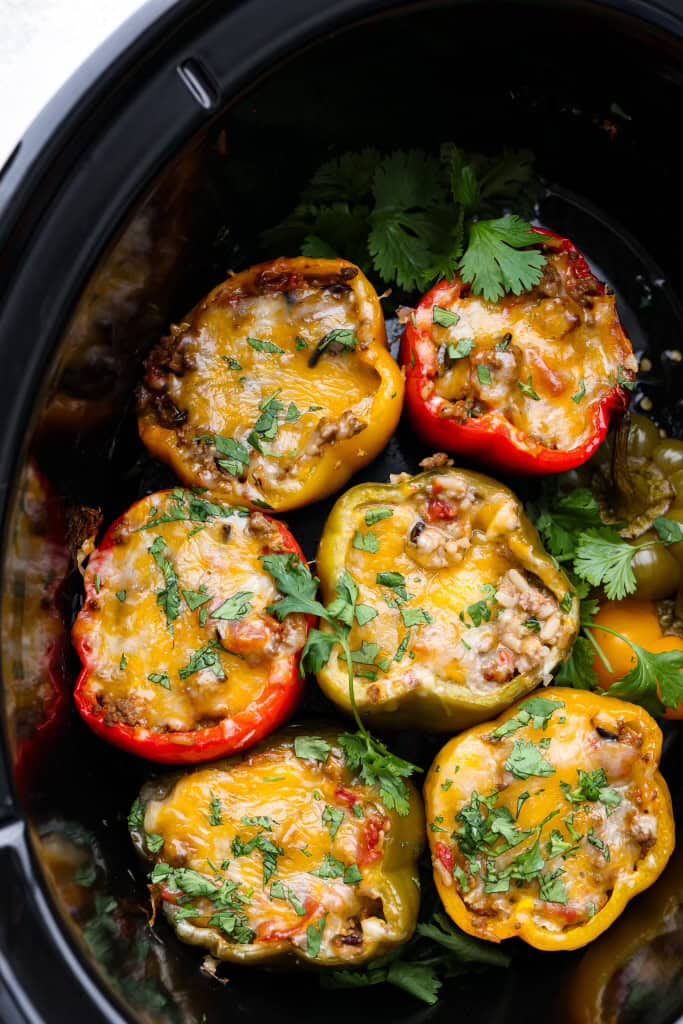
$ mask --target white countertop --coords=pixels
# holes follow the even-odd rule
[[[2,99],[0,121],[0,167],[20,139],[26,127],[67,78],[98,45],[132,13],[143,5],[143,0],[0,0],[0,95]]]

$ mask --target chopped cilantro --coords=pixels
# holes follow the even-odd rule
[[[555,774],[556,769],[545,759],[536,745],[530,741],[522,740],[515,740],[512,752],[505,763],[505,768],[518,778],[525,779],[532,777],[549,777]]]
[[[147,676],[148,680],[158,685],[167,690],[171,690],[172,689],[170,677],[167,673],[152,673]]]
[[[372,509],[365,512],[365,522],[368,527],[370,527],[383,520],[393,517],[393,510],[389,509],[378,509]]]
[[[275,354],[284,354],[284,350],[270,341],[247,337],[247,343],[255,350],[262,353]]]
[[[535,401],[539,401],[540,397],[533,387],[531,374],[526,382],[518,382],[518,387],[525,396]]]
[[[254,596],[254,592],[241,591],[226,600],[215,610],[210,615],[211,619],[226,621],[234,621],[242,619],[248,615],[252,610],[252,606],[251,602]]]
[[[378,552],[380,548],[380,543],[378,537],[373,531],[369,531],[364,535],[360,530],[356,530],[353,539],[353,548],[369,553],[374,554]]]
[[[460,319],[459,314],[440,306],[436,305],[433,308],[433,323],[448,328],[457,325]]]
[[[321,820],[328,830],[332,839],[336,837],[338,831],[344,819],[344,811],[338,808],[326,805],[323,811]]]
[[[222,807],[220,799],[211,793],[210,803],[209,824],[212,826],[219,826],[223,824]]]

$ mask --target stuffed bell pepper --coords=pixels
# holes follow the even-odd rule
[[[129,818],[133,839],[140,853],[153,864],[150,888],[155,911],[162,909],[181,941],[207,949],[216,958],[252,965],[274,960],[300,960],[314,966],[355,966],[387,953],[409,939],[415,927],[420,898],[417,861],[424,844],[424,820],[420,797],[411,785],[409,813],[403,817],[383,806],[379,791],[361,782],[347,765],[343,737],[330,727],[290,728],[244,756],[146,784]]]
[[[655,1007],[658,1020],[670,1019],[675,1016],[680,995],[681,965],[683,953],[683,855],[678,847],[665,873],[651,890],[626,912],[618,923],[585,951],[577,967],[572,971],[558,994],[558,1024],[636,1024],[645,1019],[645,1006]]]
[[[569,240],[538,230],[539,243],[547,257],[545,275],[537,287],[518,296],[509,294],[494,304],[474,295],[460,279],[439,282],[423,299],[406,325],[401,358],[406,370],[406,402],[414,427],[429,445],[478,459],[492,467],[523,474],[560,473],[585,463],[605,439],[612,415],[626,409],[638,366],[618,317],[615,297],[591,272],[583,257]]]
[[[543,682],[549,682],[554,668],[570,651],[578,630],[578,606],[568,580],[545,550],[516,497],[507,488],[483,475],[450,467],[445,456],[433,456],[422,464],[436,467],[414,477],[403,476],[390,484],[362,484],[351,489],[335,504],[324,529],[317,560],[323,598],[330,603],[343,572],[348,574],[359,590],[349,641],[354,671],[355,698],[360,714],[372,724],[396,728],[412,727],[449,732],[488,719]],[[342,657],[333,655],[317,674],[324,693],[347,711],[351,710],[347,666]]]
[[[435,883],[445,907],[454,922],[469,934],[495,942],[515,936],[542,950],[567,950],[585,946],[612,924],[632,897],[652,884],[665,868],[675,845],[670,791],[658,770],[662,741],[661,729],[644,709],[623,701],[573,689],[551,688],[512,707],[498,719],[464,733],[449,742],[437,756],[424,786]]]
[[[248,269],[217,286],[151,354],[138,398],[140,436],[150,451],[173,468],[184,484],[201,486],[233,501],[280,512],[308,504],[335,492],[384,448],[398,423],[403,401],[403,378],[388,349],[383,317],[376,292],[359,269],[345,260],[280,259]]]
[[[108,531],[89,561],[85,576],[85,600],[72,632],[83,666],[75,691],[76,706],[88,725],[103,739],[149,760],[170,763],[197,762],[228,755],[254,744],[287,720],[298,702],[303,686],[298,664],[309,626],[307,616],[291,615],[281,624],[265,610],[280,595],[267,568],[269,555],[291,554],[304,560],[299,547],[285,526],[259,513],[225,507],[192,492],[179,489],[153,494],[134,504]]]

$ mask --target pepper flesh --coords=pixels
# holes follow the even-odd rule
[[[424,845],[424,820],[420,797],[410,784],[410,813],[403,817],[385,808],[376,790],[362,783],[348,770],[337,729],[316,723],[290,728],[244,756],[152,783],[142,790],[142,826],[133,828],[133,838],[141,855],[157,863],[151,888],[154,904],[160,903],[181,940],[207,948],[217,958],[246,964],[300,960],[315,966],[355,966],[386,953],[409,939],[415,926],[419,903],[417,862]],[[181,898],[159,863],[199,872],[208,887],[208,898],[190,901],[198,913],[188,912],[189,895]],[[214,917],[230,903],[238,919]],[[150,853],[150,834],[156,853]]]
[[[520,296],[510,295],[495,305],[473,297],[460,279],[439,282],[422,300],[405,329],[400,357],[406,372],[406,405],[414,426],[426,443],[444,450],[473,457],[494,468],[526,475],[560,473],[584,464],[605,440],[611,418],[628,406],[628,385],[635,378],[636,364],[631,345],[619,321],[614,298],[592,274],[584,258],[569,240],[535,228],[549,253],[548,283]],[[458,322],[444,328],[433,321],[437,307],[457,316]],[[447,353],[453,382],[445,384],[439,365],[439,349]],[[460,342],[474,343],[470,353],[460,356],[457,349]],[[574,355],[580,342],[581,359]],[[598,333],[600,345],[591,340]]]
[[[391,484],[361,484],[347,491],[332,508],[322,535],[317,560],[323,599],[330,603],[341,574],[347,570],[359,588],[357,615],[349,636],[355,671],[355,698],[361,715],[373,724],[392,728],[419,727],[433,731],[451,731],[488,719],[539,684],[570,651],[578,630],[578,602],[570,596],[570,583],[545,550],[516,497],[506,487],[480,474],[444,466]],[[324,693],[346,712],[351,710],[346,663],[334,653],[316,676]],[[444,462],[443,455],[428,461]]]
[[[388,350],[382,310],[373,287],[358,268],[345,260],[317,260],[302,258],[274,260],[235,275],[213,290],[150,356],[138,400],[140,437],[151,452],[172,467],[185,484],[205,487],[231,501],[280,512],[305,505],[334,493],[386,446],[398,422],[403,401],[403,376]]]
[[[528,698],[498,718],[451,740],[437,755],[424,787],[435,883],[450,918],[468,933],[495,942],[516,936],[542,950],[568,950],[586,945],[612,924],[632,897],[652,884],[663,870],[674,848],[674,825],[669,790],[658,770],[662,739],[660,728],[646,711],[628,703],[582,691],[553,687],[541,692],[545,707]],[[481,837],[491,825],[491,842],[482,846]]]
[[[220,506],[188,491],[178,490],[155,493],[135,504],[110,527],[88,564],[85,576],[85,601],[73,627],[73,640],[83,665],[75,690],[76,706],[87,724],[103,739],[141,757],[164,763],[190,763],[224,756],[253,745],[290,717],[304,690],[298,664],[311,620],[297,615],[283,628],[265,609],[280,596],[259,558],[269,554],[289,554],[304,561],[302,552],[286,526],[259,513]]]

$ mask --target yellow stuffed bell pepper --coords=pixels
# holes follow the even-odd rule
[[[512,707],[497,720],[481,725],[451,740],[436,757],[425,784],[426,811],[435,882],[445,908],[455,923],[469,934],[495,942],[516,936],[542,950],[569,950],[584,946],[610,927],[632,897],[652,884],[665,868],[675,845],[670,791],[658,770],[662,739],[660,728],[644,709],[619,700],[583,691],[553,687]]]
[[[646,896],[639,900],[609,932],[587,950],[559,993],[558,1024],[635,1024],[639,1007],[651,1006],[663,1011],[658,1019],[668,1018],[667,1010],[676,1010],[680,996],[679,984],[682,946],[681,917],[683,906],[683,855],[678,848],[664,875]]]
[[[444,457],[434,456],[426,462],[437,467],[414,477],[404,477],[391,484],[363,484],[350,489],[336,503],[326,523],[318,553],[317,565],[324,601],[332,601],[341,573],[348,573],[360,591],[349,639],[353,659],[355,699],[361,716],[374,725],[396,728],[414,727],[450,732],[490,718],[545,680],[571,649],[578,629],[578,603],[567,578],[546,551],[516,497],[507,488],[486,476],[450,467]],[[325,694],[347,712],[351,709],[346,662],[333,656],[317,675]]]
[[[299,959],[315,966],[355,966],[384,954],[407,941],[414,931],[419,905],[417,861],[424,845],[424,816],[419,795],[411,785],[409,813],[403,817],[385,807],[377,790],[362,783],[347,765],[342,738],[332,727],[291,727],[243,756],[145,785],[128,819],[133,839],[141,855],[155,862],[150,876],[153,905],[162,909],[181,940],[204,948],[219,959],[248,964]]]
[[[280,512],[303,506],[334,493],[386,446],[400,418],[404,387],[402,374],[388,350],[383,316],[377,294],[360,269],[345,260],[317,260],[301,257],[264,263],[233,276],[214,289],[150,354],[138,396],[139,431],[150,452],[171,466],[186,485],[204,487],[230,501]]]

